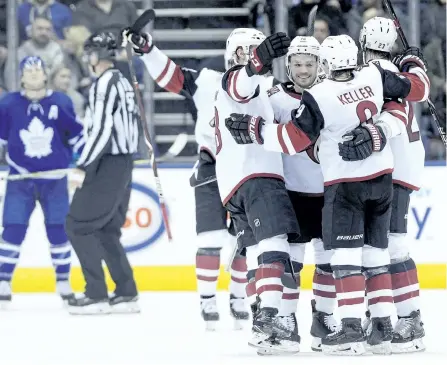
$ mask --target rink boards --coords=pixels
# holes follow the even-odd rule
[[[123,230],[123,242],[130,258],[140,290],[164,290],[189,291],[196,288],[194,266],[196,249],[195,236],[194,190],[188,185],[192,167],[185,165],[166,165],[160,172],[165,197],[167,202],[174,240],[168,243],[157,202],[152,172],[150,168],[138,168],[134,170],[132,195],[126,221]],[[446,288],[447,262],[446,230],[447,224],[447,196],[445,192],[447,179],[447,168],[443,166],[426,166],[424,176],[424,188],[417,192],[413,193],[408,218],[408,227],[412,256],[418,265],[420,283],[422,288]],[[32,292],[49,292],[54,290],[54,276],[51,264],[42,213],[39,206],[33,213],[22,251],[20,265],[16,272],[13,285],[15,291]],[[311,288],[312,269],[312,247],[308,246],[305,264],[302,274],[302,288],[307,289]],[[73,257],[72,283],[75,290],[83,290],[83,280],[76,257]],[[229,276],[225,273],[219,279],[219,289],[227,289]],[[223,250],[222,265],[226,262],[230,252],[231,237]],[[2,196],[6,187],[2,180],[1,185]],[[0,176],[6,176],[6,171],[0,171]]]

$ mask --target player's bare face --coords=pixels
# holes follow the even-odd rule
[[[42,89],[45,85],[46,77],[44,70],[40,67],[36,66],[27,67],[23,70],[22,81],[25,89],[36,90]]]
[[[243,65],[247,64],[250,58],[251,53],[256,49],[257,45],[253,45],[249,46],[249,52],[247,53],[246,54],[243,47],[239,47],[236,52],[237,56],[237,64],[242,65]]]
[[[318,62],[316,57],[312,55],[306,54],[297,54],[291,56],[289,64],[290,70],[291,75],[294,83],[301,88],[307,88],[311,86],[314,82],[317,76],[318,70]]]

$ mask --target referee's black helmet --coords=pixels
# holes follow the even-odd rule
[[[116,55],[117,45],[116,37],[113,33],[109,32],[100,32],[93,34],[85,41],[84,46],[84,53],[88,55],[95,54],[98,60],[114,60]]]

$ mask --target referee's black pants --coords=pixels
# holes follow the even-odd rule
[[[86,283],[85,295],[92,299],[106,299],[108,295],[102,263],[104,260],[116,285],[115,294],[121,296],[135,296],[137,291],[132,269],[120,240],[121,236],[121,228],[124,224],[130,197],[133,163],[131,155],[104,155],[97,165],[87,170],[83,186],[75,191],[66,221],[66,232],[78,257]]]

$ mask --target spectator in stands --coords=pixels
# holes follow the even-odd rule
[[[421,16],[420,20],[421,28],[421,43],[424,47],[432,40],[434,35],[441,38],[445,40],[446,28],[446,0],[432,0],[427,4],[421,3]]]
[[[39,56],[45,63],[48,73],[51,73],[55,67],[63,63],[64,59],[64,54],[61,46],[56,41],[52,40],[53,29],[51,21],[44,17],[39,16],[34,19],[31,28],[31,38],[23,43],[18,49],[18,61],[20,61],[27,56]]]
[[[84,25],[86,27],[93,33],[104,31],[109,31],[119,35],[122,29],[128,27],[134,23],[137,18],[137,13],[136,8],[132,1],[120,0],[81,0],[77,5],[74,14],[74,24]]]
[[[7,0],[0,0],[0,98],[2,93],[6,90],[6,86],[4,78],[4,68],[6,63],[8,51],[7,53]]]
[[[358,41],[361,28],[366,21],[376,16],[385,17],[389,17],[387,13],[384,10],[382,4],[382,0],[358,0],[357,3],[347,15],[346,13],[347,25],[349,34],[353,37],[354,40]],[[405,15],[400,9],[399,7],[395,6],[394,8],[397,16],[398,16],[400,23],[406,34],[409,34],[408,23],[407,17]]]
[[[26,0],[19,6],[18,11],[19,34],[20,42],[24,41],[30,37],[31,25],[36,17],[44,17],[50,20],[52,24],[54,33],[58,39],[64,39],[64,29],[72,24],[72,12],[69,7],[54,0]]]
[[[52,74],[50,75],[49,82],[50,87],[54,90],[64,93],[70,97],[74,105],[77,116],[82,119],[85,113],[84,106],[85,101],[81,94],[71,87],[71,72],[69,68],[65,65],[61,64],[53,70]]]
[[[65,56],[65,64],[71,71],[71,87],[85,96],[88,94],[88,90],[92,82],[88,68],[83,59],[83,46],[85,41],[91,34],[85,26],[79,25],[70,26],[66,31],[66,41],[72,46],[72,52],[67,52]]]
[[[332,34],[330,30],[330,19],[329,19],[323,15],[317,15],[314,25],[314,36],[320,43],[321,44],[326,38]]]
[[[308,16],[310,11],[314,5],[318,4],[318,15],[330,19],[329,26],[330,34],[335,35],[345,33],[347,28],[340,1],[336,0],[303,0],[292,6],[289,12],[289,33],[291,36],[295,34],[298,35],[306,35]],[[349,8],[351,2],[347,1],[342,1],[345,10]]]

